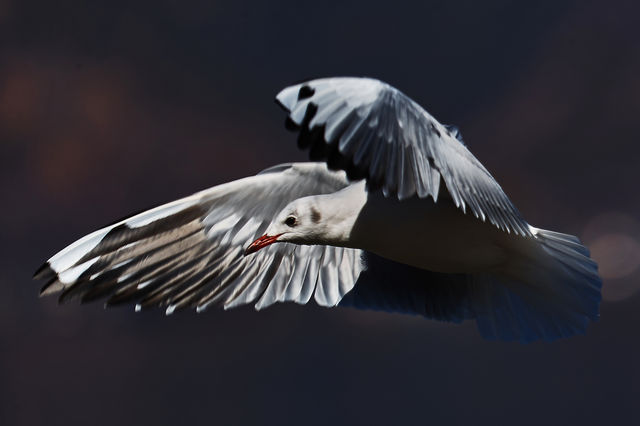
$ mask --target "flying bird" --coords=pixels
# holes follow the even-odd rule
[[[586,247],[574,236],[537,228],[527,223],[490,173],[469,151],[456,127],[443,125],[403,93],[381,81],[365,78],[325,78],[286,87],[275,99],[287,113],[286,127],[297,133],[298,146],[309,151],[311,162],[276,165],[252,176],[220,185],[130,217],[85,236],[50,258],[33,277],[45,281],[41,295],[59,293],[59,302],[75,299],[86,302],[104,298],[106,306],[133,303],[138,310],[161,305],[168,314],[188,307],[201,311],[215,305],[230,308],[251,303],[259,310],[278,302],[292,301],[304,305],[313,298],[320,307],[344,306],[416,314],[441,321],[460,322],[474,319],[483,338],[528,342],[540,339],[551,340],[585,332],[590,321],[598,320],[602,281]]]

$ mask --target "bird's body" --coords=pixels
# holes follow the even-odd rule
[[[512,248],[521,245],[523,238],[513,234],[503,232],[493,226],[464,213],[454,205],[450,199],[443,199],[436,203],[430,198],[422,199],[415,196],[402,201],[386,197],[379,191],[370,191],[363,180],[334,193],[308,197],[307,201],[311,204],[319,217],[326,219],[332,224],[332,230],[300,243],[322,244],[363,249],[388,259],[419,268],[445,273],[463,273],[492,272],[504,265]],[[322,223],[315,226],[322,228]]]
[[[464,213],[449,200],[443,199],[436,203],[431,198],[421,199],[415,196],[402,201],[385,197],[378,191],[366,192],[366,201],[358,212],[350,238],[350,245],[364,249],[386,258],[415,267],[443,273],[472,273],[492,271],[505,263],[511,242],[523,238],[512,234],[508,234],[489,224]]]
[[[312,296],[320,306],[344,305],[419,314],[436,319],[458,322],[475,318],[484,337],[525,342],[542,338],[549,340],[584,332],[589,321],[598,318],[601,282],[587,249],[573,236],[535,228],[524,220],[495,180],[463,144],[457,130],[441,125],[413,101],[384,83],[367,79],[338,78],[317,80],[284,89],[276,98],[289,114],[287,127],[299,131],[299,145],[310,150],[311,159],[327,161],[277,165],[255,176],[224,184],[132,217],[84,237],[54,256],[35,275],[47,281],[41,294],[61,292],[61,301],[76,297],[84,301],[107,298],[107,305],[135,302],[137,309],[163,304],[168,313],[194,305],[199,311],[215,304],[228,308],[253,302],[258,310],[279,301],[308,302]]]

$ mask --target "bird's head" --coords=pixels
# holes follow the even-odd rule
[[[318,242],[318,239],[322,232],[322,215],[319,208],[314,203],[313,197],[305,197],[294,201],[288,204],[275,218],[266,230],[264,235],[252,242],[245,251],[245,255],[253,253],[265,247],[277,242],[289,242],[299,244],[313,244]]]

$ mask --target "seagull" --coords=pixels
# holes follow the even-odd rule
[[[474,319],[484,339],[527,342],[556,339],[584,333],[589,323],[598,319],[602,285],[595,263],[577,237],[530,226],[484,166],[470,153],[457,127],[443,125],[403,93],[378,79],[341,77],[312,80],[284,88],[275,100],[287,112],[285,127],[297,133],[298,147],[309,151],[310,162],[279,164],[247,178],[225,183],[138,214],[86,235],[49,259],[33,276],[45,282],[40,295],[59,294],[59,302],[105,300],[105,306],[134,303],[136,311],[159,306],[168,314],[190,307],[200,312],[214,305],[227,309],[252,303],[257,311],[278,302],[308,303],[312,298],[322,307],[344,306],[420,315],[432,319],[457,323]]]

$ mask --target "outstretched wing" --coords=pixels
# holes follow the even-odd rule
[[[335,306],[353,286],[361,270],[360,250],[325,246],[299,246],[287,243],[274,244],[251,256],[243,256],[244,249],[265,231],[274,216],[291,201],[304,196],[336,192],[348,185],[344,172],[330,172],[324,163],[297,163],[272,167],[257,175],[218,186],[139,214],[85,236],[49,259],[36,274],[34,278],[48,280],[40,293],[44,295],[60,292],[59,301],[77,298],[84,302],[106,297],[106,304],[136,303],[136,310],[152,306],[165,306],[168,314],[179,308],[195,306],[199,311],[211,305],[221,305],[227,308],[254,302],[257,310],[280,301],[293,301],[304,304],[313,296],[320,306]]]
[[[289,87],[278,93],[276,100],[289,114],[287,121],[288,128],[299,130],[298,142],[301,148],[309,148],[312,160],[327,160],[331,169],[345,169],[350,180],[366,178],[370,187],[380,187],[385,195],[405,199],[416,194],[422,198],[430,196],[437,200],[441,177],[456,205],[465,212],[467,207],[481,220],[487,219],[497,227],[523,235],[531,235],[526,222],[492,176],[463,144],[457,129],[442,125],[416,103],[395,88],[377,80],[362,78],[328,78],[315,80]]]

